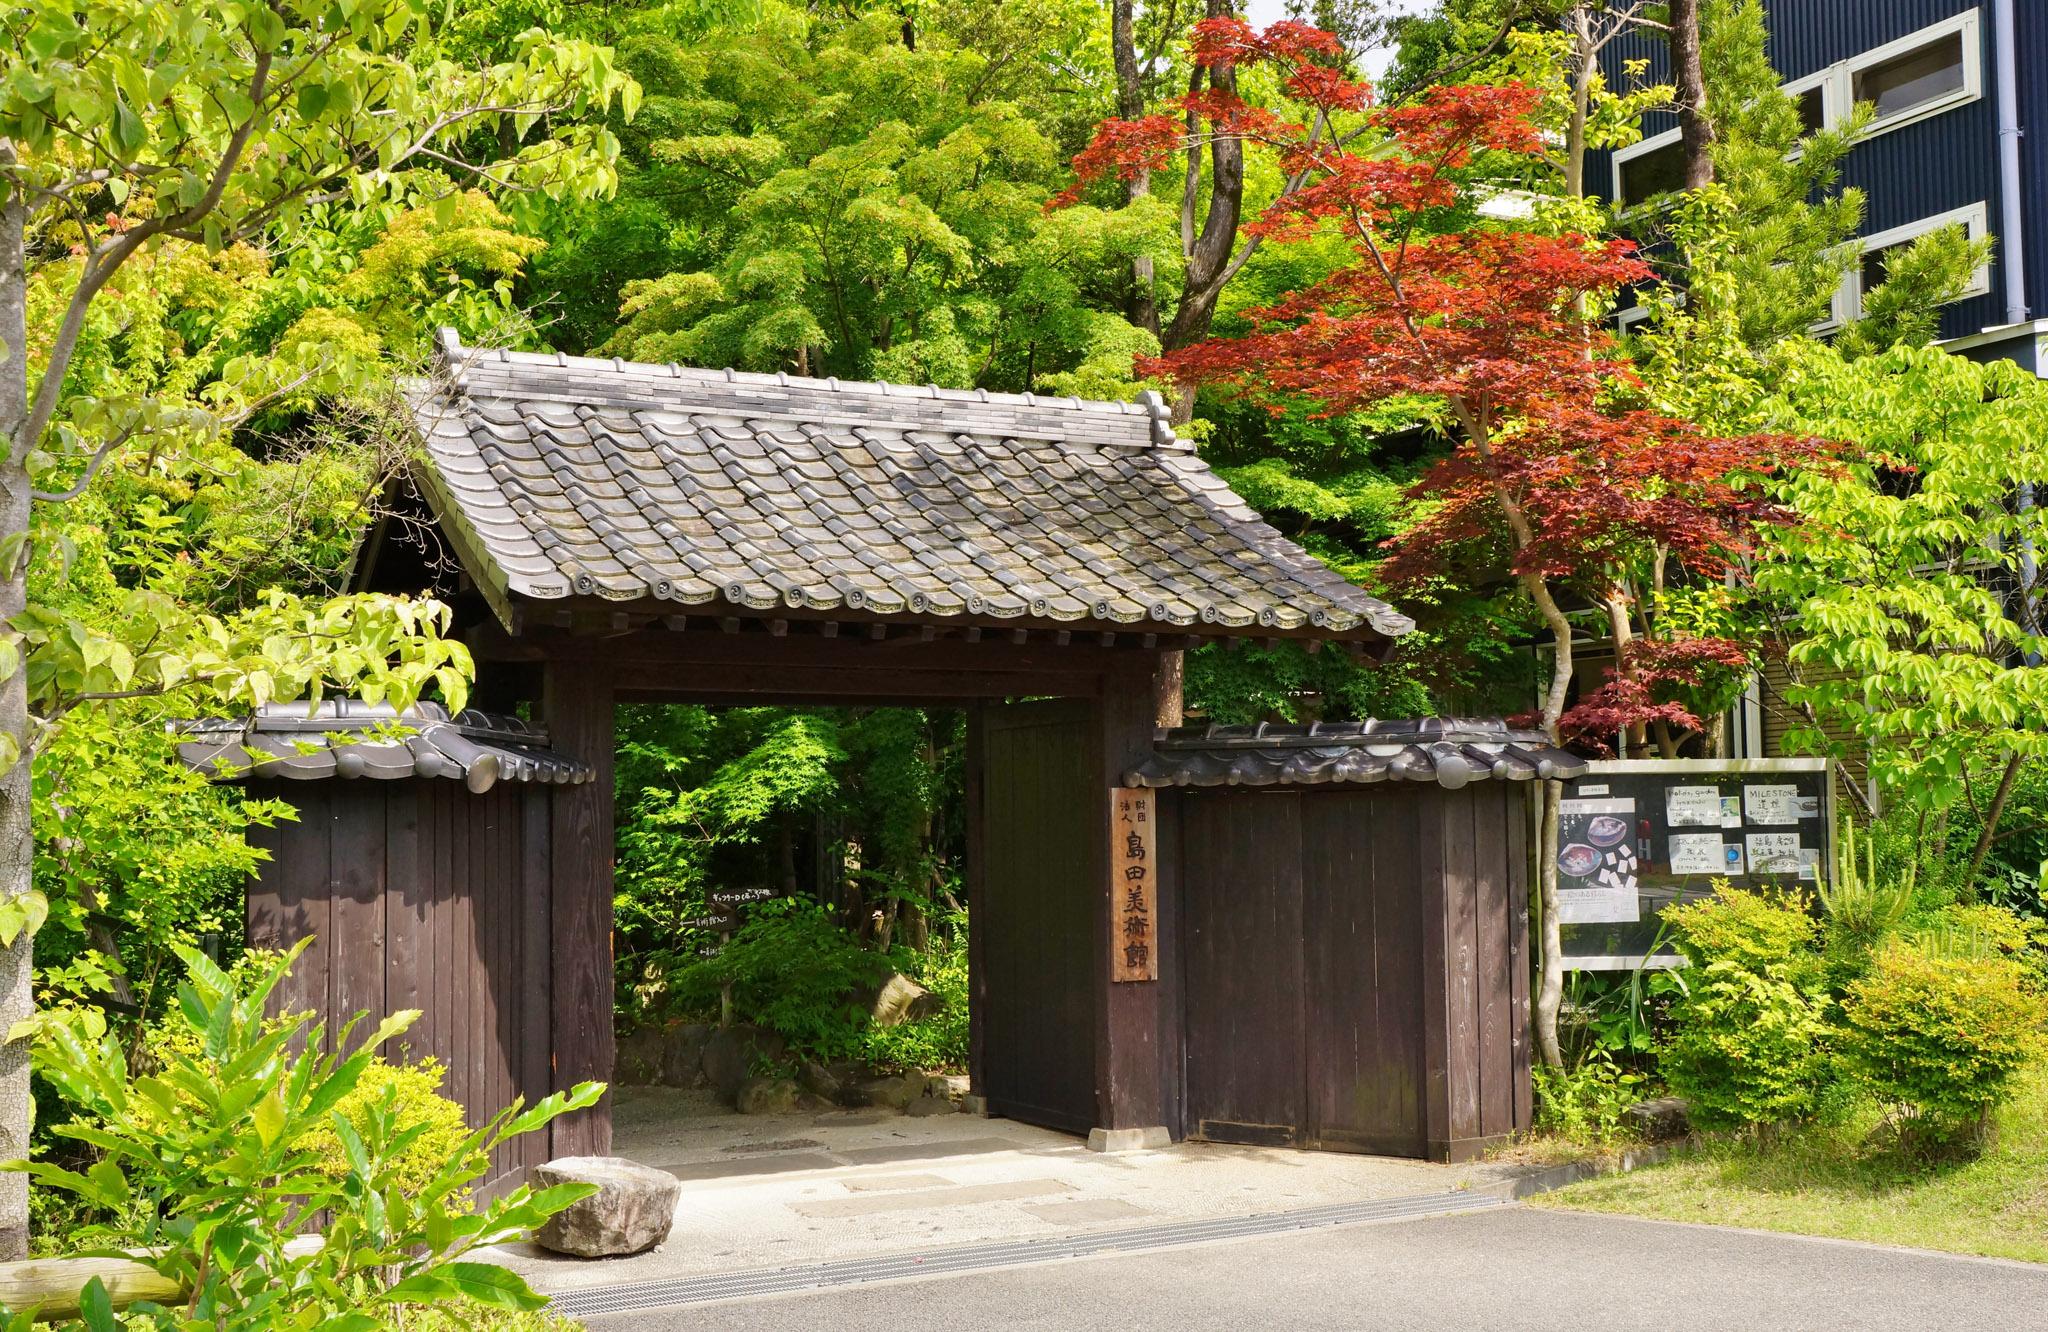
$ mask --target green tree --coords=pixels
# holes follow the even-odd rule
[[[1826,345],[1800,341],[1784,347],[1775,391],[1761,405],[1762,423],[1847,442],[1852,448],[1836,465],[1793,472],[1777,480],[1776,491],[1806,522],[1773,532],[1756,555],[1752,578],[1794,681],[1788,696],[1800,714],[1790,742],[1817,753],[1840,750],[1827,733],[1854,735],[1886,800],[1936,813],[1965,798],[1984,812],[1969,873],[1980,869],[2022,765],[2048,753],[2048,666],[2044,666],[2039,553],[2048,541],[2048,515],[2033,498],[2048,457],[2048,386],[2010,361],[1979,363],[1929,347],[1902,347],[1853,361]]]
[[[870,11],[832,22],[769,5],[758,20],[691,39],[649,28],[633,37],[621,55],[652,93],[626,148],[625,206],[575,225],[572,240],[540,266],[535,288],[604,266],[607,281],[621,277],[618,253],[653,271],[617,282],[624,322],[604,343],[606,351],[646,359],[969,386],[1129,394],[1132,356],[1156,351],[1156,343],[1109,312],[1106,275],[1155,252],[1170,274],[1163,211],[1044,213],[1061,158],[1052,135],[1064,101],[1047,95],[1045,64],[1081,25],[1079,8],[1056,6],[1026,16],[1020,8],[964,3],[921,8],[913,25],[894,12]],[[580,338],[610,324],[589,312],[564,320]]]
[[[8,625],[0,676],[0,935],[9,945],[0,968],[0,1020],[12,1028],[30,1009],[29,937],[42,908],[33,892],[31,760],[67,712],[104,699],[177,693],[231,707],[348,686],[402,702],[432,685],[459,702],[469,663],[459,647],[438,637],[446,612],[432,604],[366,596],[321,604],[272,591],[229,613],[202,612],[158,591],[135,590],[113,614],[93,623],[30,601],[29,572],[63,556],[36,543],[35,510],[84,496],[104,467],[171,473],[254,399],[225,392],[210,410],[86,377],[77,352],[102,298],[129,267],[180,242],[217,252],[288,227],[317,205],[388,198],[429,167],[497,189],[565,196],[608,187],[614,138],[598,123],[533,133],[550,114],[620,103],[629,114],[637,91],[601,48],[529,33],[512,59],[484,69],[406,56],[442,9],[426,0],[248,0],[194,8],[115,0],[34,2],[0,16],[10,60],[0,74],[0,541],[0,620]],[[14,1154],[27,1150],[27,1053],[18,1040],[0,1050],[0,1140]],[[0,1195],[0,1253],[19,1254],[25,1241],[26,1188],[17,1180]],[[39,272],[53,262],[66,268],[48,311],[31,310]]]

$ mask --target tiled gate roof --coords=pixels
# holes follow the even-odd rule
[[[1159,733],[1153,753],[1124,775],[1127,786],[1248,786],[1431,782],[1452,790],[1488,778],[1508,781],[1571,780],[1585,773],[1587,761],[1551,743],[1545,733],[1486,718],[1430,718],[1288,725],[1184,727]]]
[[[443,330],[439,377],[415,385],[410,396],[430,459],[421,484],[470,571],[504,614],[514,598],[677,603],[740,614],[799,611],[1191,632],[1378,638],[1406,633],[1413,622],[1331,571],[1258,518],[1171,430],[1156,394],[1131,404],[825,380],[466,348]]]

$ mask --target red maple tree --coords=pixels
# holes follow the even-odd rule
[[[1274,154],[1291,187],[1246,230],[1278,238],[1335,230],[1350,244],[1350,260],[1317,282],[1251,314],[1254,331],[1178,350],[1143,367],[1188,383],[1224,384],[1282,410],[1333,416],[1410,395],[1438,402],[1456,445],[1412,489],[1426,503],[1419,523],[1392,543],[1385,573],[1393,583],[1422,583],[1479,563],[1508,573],[1551,631],[1552,676],[1539,715],[1554,736],[1562,721],[1635,732],[1652,723],[1700,725],[1667,691],[1744,655],[1740,643],[1693,639],[1684,648],[1635,641],[1629,627],[1629,570],[1649,564],[1717,580],[1747,548],[1758,526],[1789,518],[1748,481],[1810,449],[1802,440],[1719,436],[1645,406],[1637,377],[1599,321],[1611,291],[1654,277],[1631,243],[1503,220],[1442,229],[1482,154],[1538,155],[1537,89],[1516,84],[1435,86],[1407,106],[1376,106],[1368,88],[1336,69],[1337,40],[1306,24],[1282,23],[1257,31],[1235,18],[1197,24],[1189,53],[1195,62],[1270,66],[1302,116],[1299,121],[1214,89],[1182,101],[1174,114],[1106,124],[1076,160],[1077,190],[1101,174],[1156,169],[1198,137],[1230,136]],[[1573,602],[1606,610],[1618,641],[1614,678],[1569,719]],[[1556,930],[1555,784],[1546,784],[1543,981],[1537,1004],[1539,1045],[1554,1065],[1561,968]]]
[[[1334,228],[1350,243],[1353,259],[1318,282],[1251,314],[1254,332],[1193,345],[1142,367],[1186,382],[1228,385],[1279,410],[1334,416],[1409,394],[1442,403],[1458,445],[1413,487],[1430,504],[1419,524],[1393,542],[1384,574],[1397,585],[1436,579],[1455,562],[1489,559],[1514,577],[1552,634],[1553,673],[1539,717],[1555,734],[1565,718],[1573,665],[1566,605],[1578,599],[1607,609],[1628,600],[1624,571],[1655,550],[1674,567],[1718,578],[1748,546],[1756,526],[1788,517],[1748,481],[1809,447],[1778,437],[1720,437],[1641,405],[1635,374],[1597,318],[1608,292],[1654,277],[1631,243],[1501,221],[1443,233],[1431,226],[1465,194],[1467,170],[1482,153],[1536,155],[1543,143],[1532,117],[1541,92],[1519,84],[1434,86],[1407,106],[1375,106],[1369,87],[1336,69],[1337,38],[1309,25],[1283,21],[1258,32],[1238,18],[1216,18],[1195,25],[1189,57],[1204,64],[1270,65],[1306,123],[1213,88],[1143,120],[1105,122],[1074,163],[1077,181],[1056,203],[1073,200],[1093,178],[1159,169],[1192,139],[1229,136],[1273,154],[1293,187],[1245,230],[1279,240]],[[1629,730],[1654,720],[1700,724],[1657,690],[1729,659],[1738,646],[1718,640],[1657,664],[1624,641],[1614,683],[1577,720]]]

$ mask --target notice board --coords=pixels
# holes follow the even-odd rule
[[[1834,825],[1831,762],[1821,757],[1729,760],[1612,760],[1591,762],[1585,775],[1566,786],[1560,810],[1558,849],[1559,910],[1565,965],[1582,970],[1629,969],[1639,965],[1676,965],[1681,961],[1661,931],[1660,913],[1669,905],[1708,896],[1719,879],[1743,887],[1813,885],[1832,860]]]

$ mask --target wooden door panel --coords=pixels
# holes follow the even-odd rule
[[[1085,1132],[1097,1122],[1095,1077],[1097,960],[1095,928],[1105,886],[1096,866],[1096,818],[1107,795],[1092,775],[1092,704],[1060,700],[1008,704],[987,709],[978,725],[982,753],[969,757],[981,781],[979,900],[972,905],[981,974],[975,980],[981,1089],[994,1113],[1068,1131]]]
[[[1307,1121],[1304,1102],[1301,878],[1300,873],[1301,797],[1293,792],[1203,791],[1184,791],[1179,798],[1182,957],[1185,969],[1186,1117],[1189,1135],[1213,1140],[1289,1146],[1301,1141]]]
[[[1423,964],[1420,867],[1416,863],[1416,821],[1426,814],[1416,793],[1403,791],[1318,792],[1305,801],[1302,844],[1304,917],[1311,923],[1304,936],[1303,978],[1306,991],[1309,1136],[1315,1145],[1333,1149],[1420,1156],[1427,1147],[1423,1115]]]

